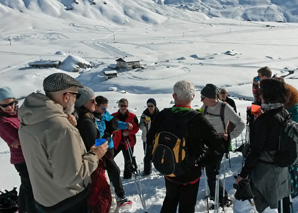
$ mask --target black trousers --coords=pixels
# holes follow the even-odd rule
[[[18,172],[21,179],[21,183],[20,187],[18,200],[19,210],[20,213],[24,212],[28,212],[32,213],[37,212],[35,205],[35,203],[32,188],[27,168],[25,161],[24,163],[14,164],[15,167]]]
[[[125,196],[125,193],[120,176],[120,170],[115,161],[114,160],[114,150],[112,147],[110,150],[109,148],[107,152],[105,155],[104,160],[106,165],[106,169],[108,173],[108,175],[115,189],[115,192],[118,197],[121,198]]]
[[[195,207],[197,199],[197,196],[199,185],[200,180],[193,184],[185,184],[187,185],[177,183],[169,180],[165,178],[166,194],[161,211],[161,213],[176,213],[177,207],[179,203],[179,213],[194,213],[195,211]]]
[[[213,166],[207,166],[206,169],[206,174],[208,179],[208,183],[210,194],[211,199],[214,199],[215,195],[216,177],[219,173],[220,165],[223,155],[220,158],[220,160],[217,165]],[[224,192],[225,194],[224,198],[223,195],[223,185],[220,180],[219,183],[219,202],[221,206],[226,204],[228,197],[228,195],[226,191]]]
[[[124,178],[127,179],[132,177],[131,164],[134,162],[131,162],[130,155],[129,156],[129,151],[127,150],[126,149],[124,144],[122,143],[121,142],[117,149],[115,149],[115,158],[119,152],[122,151],[122,152],[124,159],[125,163],[124,168]],[[132,154],[133,154],[134,148],[135,147],[131,147]]]

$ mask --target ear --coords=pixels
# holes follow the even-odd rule
[[[64,93],[66,94],[62,94],[62,99],[63,103],[68,103],[70,98],[70,97],[69,93]]]
[[[177,94],[175,93],[172,95],[174,99],[175,101],[177,98]]]

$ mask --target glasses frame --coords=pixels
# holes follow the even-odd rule
[[[70,92],[66,92],[62,94],[64,95],[68,93],[76,96],[74,97],[77,99],[79,99],[81,95],[81,94],[77,92],[73,92],[69,91]]]
[[[0,104],[0,107],[5,108],[9,107],[7,106],[12,106],[17,102],[15,100],[7,104]]]
[[[124,107],[127,108],[128,106],[129,105],[119,104],[120,107]]]

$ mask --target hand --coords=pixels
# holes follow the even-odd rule
[[[90,149],[90,151],[91,151],[96,154],[99,159],[100,159],[104,156],[107,151],[108,147],[108,142],[106,142],[101,145],[97,147],[96,146],[92,146]]]
[[[129,135],[129,131],[123,131],[122,135],[123,133],[123,136],[128,136]]]
[[[20,146],[20,142],[19,141],[15,141],[11,144],[9,145],[13,148],[18,148]]]
[[[151,119],[146,119],[148,118],[144,119],[144,123],[146,124],[150,123]]]
[[[77,126],[77,122],[75,116],[71,114],[69,116],[68,114],[68,119],[69,121],[73,126]]]
[[[228,134],[226,133],[219,133],[217,134],[225,140],[225,141],[228,140]]]
[[[134,129],[133,128],[133,125],[130,123],[127,124],[127,129],[130,130]]]
[[[243,178],[239,176],[236,178],[236,179],[235,183],[238,184]]]

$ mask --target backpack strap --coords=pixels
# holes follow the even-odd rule
[[[220,116],[224,129],[225,131],[226,129],[226,127],[224,119],[224,111],[226,104],[226,102],[222,102],[220,110],[220,114],[218,115],[210,113],[207,112],[207,110],[208,106],[205,106],[203,114],[205,115],[208,114],[206,115],[216,116]]]

